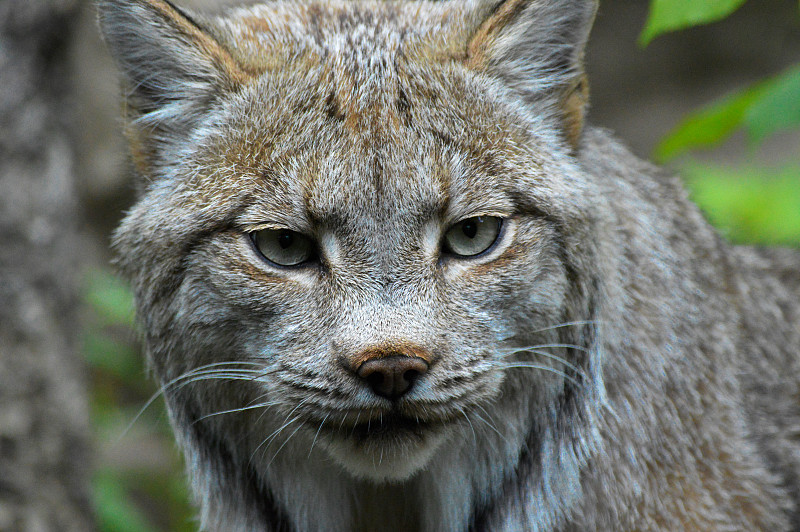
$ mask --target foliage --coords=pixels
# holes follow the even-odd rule
[[[693,148],[716,146],[738,129],[744,127],[752,143],[756,144],[763,141],[771,135],[780,131],[800,126],[800,64],[783,73],[736,92],[688,116],[660,142],[655,151],[656,159],[663,162],[673,158]]]
[[[663,162],[694,148],[715,146],[741,127],[745,128],[752,143],[760,143],[775,132],[800,127],[800,65],[796,65],[782,73],[735,92],[703,109],[691,114],[661,141],[655,152],[656,159]],[[719,20],[731,14],[743,4],[745,0],[651,0],[650,13],[639,42],[644,45],[663,33]]]
[[[800,247],[800,188],[799,183],[800,165],[794,163],[778,168],[767,168],[749,165],[737,166],[725,166],[689,161],[682,168],[682,173],[695,201],[703,208],[711,223],[722,230],[724,235],[734,242],[764,245],[784,245]]]
[[[720,20],[728,16],[744,4],[745,0],[651,0],[650,16],[640,37],[640,44],[645,45],[660,34]]]
[[[164,531],[187,532],[195,530],[180,458],[167,425],[163,405],[157,401],[144,412],[139,411],[154,393],[154,387],[146,375],[134,329],[132,293],[125,283],[106,271],[94,271],[88,277],[84,292],[86,316],[83,334],[83,354],[91,370],[91,419],[100,455],[100,467],[94,474],[92,483],[95,512],[101,532],[147,532]]]
[[[679,166],[695,199],[706,212],[710,219],[735,241],[768,244],[800,245],[800,160],[789,161],[779,169],[758,168],[750,164],[739,167],[700,164],[686,158]],[[741,89],[690,114],[661,141],[654,151],[654,158],[662,163],[673,160],[693,150],[717,146],[741,129],[746,132],[752,151],[776,132],[800,129],[800,64],[771,77]],[[652,0],[649,17],[639,41],[645,45],[662,33],[719,20],[729,15],[744,4],[744,0]]]

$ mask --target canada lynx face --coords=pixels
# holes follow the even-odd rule
[[[387,530],[714,529],[733,525],[776,530],[789,527],[791,482],[781,476],[780,429],[753,427],[776,412],[744,409],[741,394],[762,385],[739,378],[750,369],[743,357],[751,349],[765,362],[798,345],[796,322],[785,312],[781,345],[769,350],[737,343],[747,326],[757,330],[765,298],[779,304],[771,292],[752,305],[746,287],[755,255],[726,248],[688,202],[677,181],[657,174],[599,131],[583,128],[586,91],[581,55],[596,6],[587,0],[403,2],[274,2],[207,18],[185,13],[164,0],[107,0],[99,3],[101,26],[129,84],[129,139],[144,191],[116,234],[120,265],[134,283],[149,359],[163,387],[173,424],[185,451],[206,528],[217,530]],[[758,438],[772,429],[771,444]],[[797,415],[788,405],[779,414]]]

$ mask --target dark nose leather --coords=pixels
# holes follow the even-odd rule
[[[357,371],[357,376],[367,383],[375,394],[391,400],[396,400],[411,390],[416,380],[427,372],[429,365],[424,359],[400,354],[370,358],[361,363]]]

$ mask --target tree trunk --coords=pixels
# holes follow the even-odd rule
[[[93,529],[88,493],[90,465],[88,413],[84,369],[77,355],[77,287],[82,257],[75,186],[72,120],[66,56],[66,48],[77,4],[76,0],[0,0],[0,531],[85,531]]]

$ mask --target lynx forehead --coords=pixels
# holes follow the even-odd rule
[[[103,33],[124,75],[128,134],[142,193],[114,236],[119,265],[134,285],[148,359],[161,384],[176,435],[185,452],[204,529],[233,531],[328,530],[788,530],[799,526],[797,445],[800,259],[794,251],[735,248],[721,241],[688,199],[679,181],[636,159],[605,132],[584,124],[588,87],[583,71],[583,51],[596,7],[591,0],[276,1],[209,16],[187,12],[165,0],[101,0],[98,5]]]

